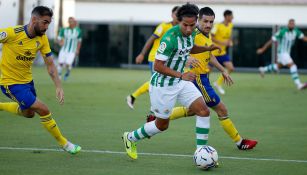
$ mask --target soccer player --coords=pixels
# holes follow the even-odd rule
[[[192,60],[190,62],[191,67],[189,71],[193,72],[196,76],[196,80],[193,81],[194,84],[202,94],[208,107],[212,108],[217,114],[221,125],[230,138],[236,143],[238,149],[243,150],[247,150],[252,149],[257,145],[257,141],[242,138],[229,117],[228,116],[228,111],[224,103],[220,99],[212,87],[209,80],[209,74],[210,70],[208,66],[209,62],[219,70],[221,71],[223,77],[227,84],[232,84],[232,81],[227,72],[223,67],[217,60],[215,56],[213,56],[211,52],[204,52],[197,54],[191,54],[191,57],[196,59],[196,61]],[[209,7],[205,7],[200,9],[198,21],[198,25],[196,29],[195,44],[200,45],[204,45],[208,46],[212,45],[212,42],[210,32],[215,18],[215,14],[213,10]],[[175,111],[170,115],[170,120],[172,120],[184,117],[193,116],[194,113],[185,108],[180,108],[184,111],[185,115],[177,115],[177,117],[173,114]],[[154,115],[149,115],[147,121],[150,121],[155,119]],[[177,109],[180,109],[178,106]]]
[[[1,75],[0,81],[1,89],[4,94],[15,102],[0,102],[0,111],[5,111],[28,118],[33,118],[37,112],[40,117],[41,123],[46,129],[56,140],[63,149],[69,153],[74,154],[78,153],[81,149],[81,147],[68,141],[61,133],[58,126],[52,117],[52,113],[48,109],[47,105],[37,98],[31,71],[33,62],[38,51],[42,54],[49,74],[55,85],[56,89],[56,96],[60,104],[64,104],[64,93],[58,75],[56,68],[54,64],[51,51],[49,45],[48,39],[45,33],[51,21],[54,12],[49,8],[44,6],[36,6],[31,13],[31,19],[29,24],[23,26],[9,27],[4,29],[0,29],[0,41],[3,45],[2,59],[0,63]]]
[[[277,42],[278,43],[277,52],[277,65],[276,63],[263,67],[259,67],[259,70],[262,77],[263,77],[265,72],[267,72],[278,71],[281,67],[285,66],[289,68],[290,70],[291,76],[298,90],[306,89],[307,87],[307,83],[303,83],[300,81],[298,73],[296,64],[293,61],[290,54],[291,50],[292,47],[296,39],[300,39],[306,42],[307,42],[307,38],[295,25],[295,21],[294,19],[290,19],[286,28],[282,28],[277,32],[273,35],[271,39],[265,43],[265,45],[257,50],[257,54],[261,54],[265,52],[265,50],[271,46],[273,42]]]
[[[72,67],[72,65],[75,59],[79,54],[81,46],[82,38],[82,34],[81,29],[77,26],[77,22],[75,18],[71,17],[70,16],[68,20],[69,24],[69,27],[61,29],[58,36],[59,43],[61,47],[59,55],[58,64],[58,72],[61,79],[62,69],[66,67],[66,72],[64,76],[64,82],[69,77]]]
[[[194,73],[190,72],[183,72],[185,64],[191,53],[201,53],[201,52],[214,50],[220,47],[213,45],[208,47],[204,46],[199,46],[194,44],[195,30],[198,14],[198,8],[196,5],[187,3],[179,8],[177,14],[179,25],[175,26],[166,32],[162,38],[160,45],[156,54],[154,68],[155,72],[151,79],[149,92],[150,94],[151,108],[155,114],[157,120],[146,123],[140,128],[130,132],[125,132],[122,137],[123,139],[126,151],[129,157],[133,159],[137,159],[137,151],[136,144],[139,140],[153,136],[167,129],[169,124],[169,116],[176,102],[177,101],[188,108],[196,114],[196,129],[197,147],[206,145],[209,127],[209,118],[210,112],[201,94],[193,84],[192,82],[196,77]]]
[[[172,21],[170,22],[165,23],[165,22],[162,23],[157,26],[154,32],[146,42],[142,50],[138,56],[136,58],[136,63],[141,65],[142,61],[143,63],[144,57],[150,48],[151,48],[150,52],[148,56],[149,67],[152,75],[154,71],[153,68],[153,64],[155,59],[155,55],[160,44],[160,41],[165,32],[167,31],[174,26],[178,24],[178,21],[176,15],[177,11],[179,7],[175,6],[172,10]],[[147,81],[134,92],[125,98],[128,105],[131,109],[134,109],[134,103],[137,97],[147,92],[148,92],[149,86],[149,81]]]
[[[216,56],[216,57],[220,64],[221,64],[226,67],[227,70],[229,74],[234,71],[234,67],[227,52],[227,48],[233,46],[232,37],[232,32],[233,26],[232,22],[233,18],[233,14],[231,10],[227,10],[225,11],[224,12],[224,21],[220,23],[215,24],[211,32],[213,42],[218,45],[222,48],[222,52],[213,51],[213,55]],[[224,77],[220,75],[214,84],[220,94],[224,95],[225,91],[222,86],[223,85]]]

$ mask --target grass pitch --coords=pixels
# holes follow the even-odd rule
[[[259,143],[255,149],[250,151],[239,151],[219,125],[216,115],[212,112],[211,127],[209,139],[209,144],[218,150],[220,167],[204,172],[194,167],[192,156],[195,149],[195,118],[186,118],[172,121],[169,130],[150,139],[139,142],[138,147],[138,153],[156,153],[154,154],[140,154],[138,161],[132,161],[124,153],[124,146],[121,140],[121,136],[124,131],[135,129],[143,124],[150,105],[148,95],[144,95],[138,98],[135,105],[136,110],[130,110],[126,104],[125,97],[141,84],[149,79],[149,71],[114,69],[91,69],[83,68],[73,69],[72,74],[68,81],[63,83],[65,94],[65,104],[61,107],[57,102],[55,96],[55,89],[44,68],[34,68],[34,76],[38,97],[48,105],[62,132],[67,138],[73,142],[81,145],[84,151],[77,155],[73,156],[58,150],[58,146],[51,136],[46,132],[40,124],[39,118],[28,119],[12,115],[5,112],[0,111],[0,175],[7,175],[46,175],[54,174],[77,175],[103,175],[135,175],[172,174],[176,175],[209,174],[222,174],[233,175],[242,174],[249,175],[270,174],[286,175],[291,174],[302,175],[307,173],[307,91],[297,91],[289,74],[280,75],[270,74],[263,79],[257,74],[241,73],[232,74],[235,84],[231,87],[226,88],[226,95],[220,97],[228,108],[230,116],[242,136],[253,139],[257,139]],[[4,95],[0,95],[0,101],[10,101]],[[218,75],[214,72],[211,76],[211,81],[215,79]],[[307,81],[307,75],[301,75],[302,81]]]

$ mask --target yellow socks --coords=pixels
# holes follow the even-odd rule
[[[136,98],[141,95],[147,92],[148,92],[149,88],[149,81],[146,82],[141,86],[133,93],[132,94],[133,97]]]
[[[3,103],[0,103],[0,110],[6,111],[17,115],[22,115],[21,111],[19,107],[19,104],[15,102],[7,102]]]
[[[173,109],[173,110],[169,118],[171,120],[173,120],[178,119],[183,117],[187,117],[187,108],[183,107],[176,107],[174,108]]]
[[[51,116],[51,113],[45,116],[40,116],[41,122],[41,123],[47,130],[57,141],[59,144],[60,145],[63,147],[67,144],[68,141],[67,140],[61,133],[55,121]]]
[[[221,126],[222,126],[226,133],[230,136],[233,141],[237,143],[237,142],[241,141],[241,137],[238,132],[231,120],[228,117],[227,119],[221,120],[220,121]]]
[[[224,81],[224,77],[221,75],[220,74],[216,82],[218,86],[222,86]]]

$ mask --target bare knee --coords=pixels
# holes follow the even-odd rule
[[[222,119],[228,116],[228,112],[226,108],[223,108],[217,111],[217,113],[219,118]]]
[[[206,117],[204,116],[209,116],[210,115],[210,111],[209,108],[204,108],[202,109],[197,112],[196,111],[196,115]]]
[[[29,110],[27,111],[23,111],[22,114],[25,118],[33,118],[35,116],[35,112],[33,110]]]
[[[164,131],[168,129],[169,124],[169,120],[163,119],[161,119],[157,118],[155,123],[157,127],[160,131]]]

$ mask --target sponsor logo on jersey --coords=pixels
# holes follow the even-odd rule
[[[7,36],[7,33],[5,32],[1,32],[0,35],[0,40],[4,40]]]
[[[21,41],[17,44],[19,45],[23,45],[22,41]]]
[[[190,53],[191,49],[188,49],[184,50],[180,50],[179,55],[185,55]]]
[[[31,56],[32,54],[29,50],[25,52],[24,54],[25,56],[19,55],[15,58],[18,60],[25,61],[32,61],[36,58]]]
[[[28,49],[25,53],[26,57],[27,56],[33,55],[32,54]]]
[[[165,42],[161,42],[161,43],[158,49],[159,52],[163,53],[167,46]]]

